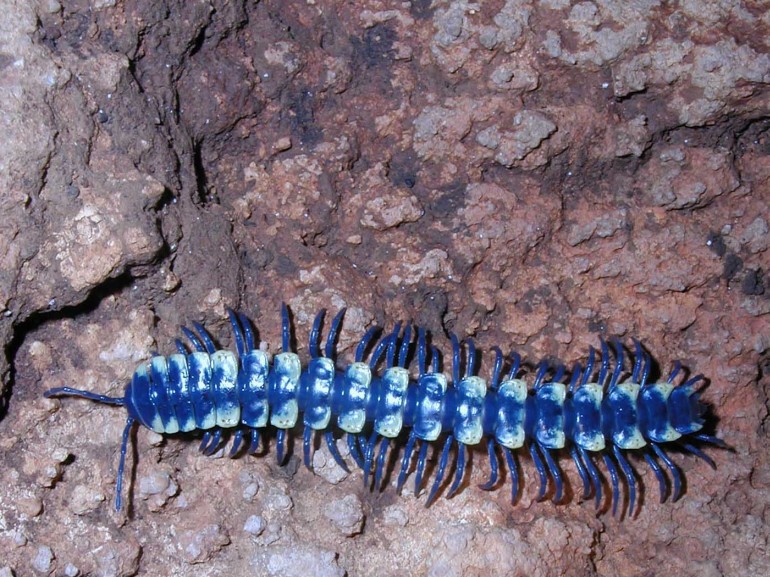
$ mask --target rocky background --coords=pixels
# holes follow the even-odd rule
[[[0,1],[0,336],[3,344],[0,437],[0,576],[53,575],[485,576],[490,575],[768,575],[770,473],[768,450],[770,118],[770,11],[764,2],[709,0],[615,2],[611,0],[345,2],[94,0]],[[660,505],[654,476],[636,460],[645,495],[637,518],[620,520],[579,501],[576,472],[566,458],[560,461],[571,488],[565,504],[533,503],[537,482],[531,460],[523,456],[524,495],[511,507],[509,485],[489,494],[476,489],[488,472],[484,454],[474,453],[469,480],[459,495],[424,508],[425,497],[366,492],[359,473],[346,476],[319,450],[315,476],[293,461],[279,469],[273,455],[233,460],[200,456],[195,439],[164,439],[141,429],[129,454],[128,512],[114,513],[115,476],[125,411],[78,400],[46,400],[42,391],[64,384],[119,396],[136,365],[155,351],[170,353],[181,323],[204,322],[223,346],[231,346],[224,307],[247,311],[272,351],[280,343],[280,301],[292,306],[298,344],[304,345],[316,309],[349,307],[340,347],[343,360],[368,326],[410,319],[430,329],[445,351],[448,331],[474,337],[482,350],[515,348],[531,360],[552,356],[572,364],[603,336],[640,337],[666,372],[676,359],[708,377],[713,429],[735,449],[708,451],[718,464],[716,472],[694,457],[674,455],[688,478],[684,498]]]

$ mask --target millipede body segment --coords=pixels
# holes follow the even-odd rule
[[[490,478],[481,488],[488,491],[498,485],[501,456],[511,478],[513,503],[519,498],[519,451],[529,452],[539,478],[538,500],[545,498],[550,480],[555,503],[563,500],[564,484],[556,454],[567,452],[574,462],[583,486],[583,500],[593,495],[598,509],[602,501],[602,479],[597,463],[604,462],[612,489],[611,503],[614,515],[620,502],[620,476],[627,482],[629,515],[635,514],[636,474],[627,456],[636,453],[648,463],[659,483],[662,502],[669,493],[668,480],[660,461],[672,477],[674,501],[682,492],[682,474],[666,451],[673,445],[716,466],[698,445],[725,445],[720,439],[702,432],[704,407],[698,397],[705,380],[699,374],[677,385],[679,362],[665,381],[649,382],[651,359],[636,340],[631,371],[624,371],[624,347],[615,340],[611,359],[610,347],[602,341],[599,359],[592,347],[585,368],[577,363],[570,372],[544,361],[536,366],[531,387],[521,376],[521,357],[512,352],[504,375],[504,354],[496,347],[490,382],[477,375],[477,353],[472,340],[461,342],[452,334],[451,380],[440,370],[441,357],[423,329],[399,323],[387,334],[373,326],[359,341],[353,363],[341,368],[335,362],[335,349],[344,309],[334,317],[322,351],[321,331],[325,310],[317,314],[309,338],[309,361],[305,367],[291,345],[291,325],[287,306],[282,307],[282,351],[272,357],[257,347],[251,325],[245,316],[228,310],[237,352],[217,349],[209,333],[197,322],[192,330],[181,328],[190,344],[176,340],[177,355],[155,356],[137,368],[122,397],[112,397],[68,387],[46,390],[45,397],[74,396],[125,407],[128,414],[122,440],[115,506],[120,511],[123,475],[129,435],[135,422],[160,434],[204,432],[200,450],[211,456],[231,437],[230,457],[245,451],[255,455],[267,427],[275,428],[278,462],[285,460],[286,433],[303,419],[303,460],[310,469],[315,434],[322,433],[329,451],[342,469],[349,470],[336,445],[335,430],[345,434],[351,457],[362,470],[366,486],[381,489],[390,448],[403,448],[396,484],[400,492],[410,472],[415,471],[415,495],[421,491],[431,444],[439,456],[426,505],[431,503],[441,488],[455,446],[454,476],[446,496],[452,496],[464,482],[468,447],[485,444],[490,464]]]

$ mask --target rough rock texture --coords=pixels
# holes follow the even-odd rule
[[[770,386],[770,234],[770,12],[762,2],[713,0],[614,2],[520,1],[308,2],[0,0],[0,335],[6,354],[0,358],[0,575],[519,575],[647,575],[769,575],[770,470],[767,421]],[[576,472],[566,458],[560,461],[570,484],[566,503],[532,502],[537,481],[530,459],[522,457],[525,492],[512,508],[507,486],[486,494],[475,487],[487,474],[486,458],[476,452],[462,492],[424,509],[425,497],[364,492],[358,471],[347,476],[322,449],[314,458],[317,476],[296,465],[277,467],[273,455],[233,460],[200,456],[193,441],[136,431],[127,477],[128,514],[113,512],[119,441],[125,417],[121,410],[74,399],[46,400],[42,391],[62,384],[118,395],[136,366],[154,351],[171,352],[180,323],[204,321],[221,344],[230,346],[225,307],[240,307],[252,317],[270,351],[280,342],[280,301],[292,307],[298,343],[303,346],[316,309],[349,307],[339,349],[344,360],[367,326],[410,319],[431,330],[443,348],[448,330],[473,336],[482,348],[515,348],[532,360],[550,356],[572,364],[603,336],[639,337],[656,357],[662,374],[676,358],[711,381],[704,395],[716,416],[715,429],[735,451],[708,451],[719,466],[715,472],[694,457],[674,456],[687,475],[687,493],[676,503],[657,504],[656,478],[638,462],[645,497],[638,518],[619,520],[579,502]]]

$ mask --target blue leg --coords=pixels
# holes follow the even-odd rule
[[[590,477],[594,490],[595,506],[597,510],[600,507],[602,498],[602,485],[599,473],[587,451],[581,447],[577,449],[583,462]]]
[[[565,365],[559,365],[556,369],[554,375],[551,380],[551,382],[558,383],[562,382],[562,380],[565,374],[566,370],[564,366]]]
[[[212,435],[211,431],[205,431],[201,440],[199,447],[199,452],[205,454],[208,446],[212,439]]]
[[[363,482],[365,487],[368,487],[370,482],[369,477],[371,472],[376,446],[379,440],[379,435],[375,432],[373,432],[370,437],[364,451],[364,467]]]
[[[282,352],[291,352],[291,330],[289,314],[287,305],[283,302],[281,306],[282,330]]]
[[[572,445],[569,451],[581,479],[583,486],[582,500],[587,500],[591,494],[591,486],[589,477],[575,445]]]
[[[689,443],[679,442],[680,446],[686,451],[698,457],[708,464],[712,469],[716,470],[716,463],[704,452],[699,448]]]
[[[312,359],[320,357],[320,328],[324,318],[326,311],[325,309],[320,309],[314,320],[310,334],[308,344],[309,350],[309,354]]]
[[[243,358],[245,353],[244,346],[244,337],[237,317],[234,311],[228,307],[227,312],[233,332],[237,353],[239,358]]]
[[[720,448],[729,449],[729,447],[725,441],[716,437],[701,433],[699,434],[693,435],[693,438],[702,442],[714,445]]]
[[[643,367],[642,373],[641,380],[639,384],[642,386],[646,386],[651,368],[651,359],[649,355],[645,352],[644,354]]]
[[[589,356],[583,376],[580,384],[583,385],[587,384],[591,377],[593,372],[595,361],[595,349],[591,346],[589,349]]]
[[[329,332],[327,338],[325,349],[325,356],[330,359],[335,359],[335,349],[337,337],[342,320],[346,311],[346,308],[342,308],[334,318]]]
[[[418,455],[418,460],[416,473],[414,494],[416,498],[420,491],[421,487],[423,474],[425,469],[426,461],[427,457],[428,443],[424,441],[421,441],[420,449]]]
[[[276,437],[276,452],[277,462],[279,466],[283,466],[285,459],[285,447],[286,429],[278,429]]]
[[[303,433],[303,461],[307,469],[312,471],[313,469],[311,459],[311,449],[313,444],[314,436],[314,431],[309,425],[305,425]]]
[[[558,466],[555,462],[551,454],[550,450],[544,447],[540,446],[541,451],[545,459],[547,467],[554,481],[555,489],[555,494],[553,498],[553,503],[560,503],[563,497],[563,484],[561,472]]]
[[[405,483],[414,448],[417,439],[413,429],[410,433],[401,463],[401,467],[399,473],[397,483],[397,493],[401,493],[404,483]]]
[[[452,435],[449,435],[445,441],[438,467],[436,477],[425,505],[426,508],[430,506],[436,495],[439,489],[444,476],[449,455],[450,450],[454,439]]]
[[[519,485],[518,464],[514,455],[510,449],[503,446],[503,450],[511,477],[512,484],[511,501],[512,505],[516,503],[519,493]]]
[[[454,333],[450,333],[450,337],[452,346],[452,378],[455,385],[460,381],[460,367],[461,353],[458,338]]]
[[[381,339],[375,348],[370,359],[369,366],[373,371],[377,365],[380,361],[383,354],[389,347],[392,339],[392,335],[387,335]]]
[[[385,462],[390,442],[389,437],[384,437],[380,445],[380,450],[376,461],[374,485],[376,491],[382,491],[382,482]]]
[[[681,362],[677,360],[674,364],[674,366],[667,380],[667,381],[670,385],[674,380],[680,371],[681,369]]]
[[[616,516],[617,506],[620,499],[619,492],[619,480],[617,470],[614,463],[608,453],[603,453],[603,458],[611,479],[612,489],[612,502],[611,504],[613,517]]]
[[[631,465],[619,448],[616,445],[612,448],[614,453],[628,484],[629,494],[629,505],[628,514],[629,518],[633,518],[635,510],[636,488],[635,473]]]
[[[358,443],[357,434],[347,433],[347,443],[349,450],[351,456],[360,469],[364,470],[364,461],[361,455],[358,447]]]
[[[365,356],[366,350],[369,345],[371,341],[382,329],[376,326],[374,326],[369,328],[357,345],[355,356],[355,362],[362,362]]]
[[[399,336],[401,329],[402,323],[398,322],[395,326],[393,332],[391,333],[390,340],[388,345],[386,361],[386,366],[389,368],[395,366],[396,358],[396,353],[398,349],[399,341]]]
[[[682,482],[681,474],[679,469],[669,457],[656,443],[652,443],[651,446],[656,455],[662,460],[671,473],[673,481],[673,490],[672,501],[676,501],[681,496]]]
[[[635,338],[633,340],[635,349],[634,350],[634,362],[631,380],[635,383],[640,384],[639,378],[641,374],[642,365],[644,354],[640,341]]]
[[[327,447],[330,453],[333,457],[338,466],[343,469],[347,473],[351,473],[347,465],[343,459],[336,445],[333,433],[331,430],[327,430],[324,434],[324,438]]]
[[[511,368],[508,376],[508,380],[515,379],[521,365],[521,358],[519,354],[514,351],[510,355],[512,362]]]
[[[211,441],[204,454],[204,455],[209,457],[213,455],[220,447],[222,442],[223,434],[222,429],[216,428],[212,436]]]
[[[123,478],[128,442],[131,429],[134,423],[134,419],[128,416],[123,433],[121,447],[118,471],[117,474],[116,497],[115,510],[120,512],[122,500],[121,494],[122,492]]]
[[[664,474],[657,462],[649,451],[645,451],[643,454],[646,461],[654,473],[658,481],[660,493],[660,501],[661,503],[665,502],[667,493],[667,482]]]
[[[569,393],[574,393],[577,386],[580,381],[582,372],[582,368],[580,364],[576,362],[573,368],[569,385],[568,389]]]
[[[545,375],[548,370],[549,365],[546,360],[542,360],[538,365],[538,368],[533,386],[533,389],[537,389],[542,386]]]
[[[411,324],[405,326],[404,334],[399,351],[397,361],[397,366],[401,367],[406,368],[407,358],[410,346],[411,346],[412,328]]]
[[[498,346],[493,346],[492,350],[495,354],[495,360],[490,385],[490,389],[495,390],[497,389],[499,385],[503,362],[503,355],[501,350]]]
[[[181,329],[186,338],[189,340],[192,347],[196,352],[206,352],[205,347],[195,333],[186,327],[182,325]]]
[[[439,368],[439,352],[437,347],[431,345],[431,370],[434,372],[438,372]]]
[[[417,327],[417,332],[418,336],[417,340],[418,358],[418,374],[421,375],[425,374],[427,369],[427,350],[426,333],[425,329],[421,327]]]
[[[229,458],[234,458],[240,449],[242,445],[243,441],[243,429],[237,429],[235,433],[232,445],[228,455]]]
[[[614,339],[614,346],[616,358],[616,363],[610,383],[609,388],[614,388],[618,383],[618,381],[622,372],[624,361],[624,356],[623,349],[622,345],[618,339]]]
[[[598,384],[604,387],[610,364],[609,353],[608,347],[606,342],[603,338],[601,341],[601,366],[599,374]]]
[[[538,495],[536,498],[537,501],[542,501],[545,496],[547,488],[547,477],[546,470],[538,451],[536,443],[529,443],[529,450],[538,474],[540,483]]]
[[[469,338],[465,341],[467,344],[467,350],[465,378],[475,375],[475,370],[477,358],[476,352],[476,348],[473,339]]]
[[[251,455],[255,455],[258,451],[260,440],[260,435],[258,429],[250,429],[250,443],[247,452]]]
[[[187,356],[189,353],[189,351],[182,341],[179,339],[175,339],[175,345],[178,353]]]
[[[490,491],[497,483],[499,474],[498,471],[498,458],[495,452],[495,441],[491,436],[487,440],[487,449],[490,466],[490,475],[488,481],[485,483],[478,486],[485,491]],[[501,351],[499,356],[502,356]]]
[[[205,347],[207,353],[212,354],[216,351],[216,347],[211,336],[202,324],[198,322],[193,322],[193,325],[201,339]]]
[[[240,324],[242,328],[245,339],[246,352],[249,352],[255,349],[255,339],[254,334],[252,330],[251,324],[247,317],[242,313],[237,313],[240,320]]]
[[[464,475],[467,449],[465,444],[458,442],[457,459],[454,479],[446,498],[451,498],[458,490],[462,483]]]

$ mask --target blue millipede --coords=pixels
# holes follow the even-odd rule
[[[315,434],[321,432],[332,456],[343,470],[350,472],[336,445],[335,428],[345,434],[351,457],[363,471],[364,485],[381,491],[390,446],[403,450],[397,477],[397,492],[401,491],[416,459],[415,496],[421,491],[431,444],[440,456],[425,506],[435,500],[447,472],[451,450],[455,445],[454,476],[446,496],[453,496],[463,484],[469,447],[485,444],[491,470],[483,491],[498,486],[501,452],[512,483],[512,503],[520,496],[518,449],[529,453],[539,478],[538,501],[545,498],[549,484],[553,485],[553,502],[564,500],[564,479],[556,458],[558,452],[568,452],[582,481],[584,501],[593,495],[597,509],[602,503],[602,476],[594,460],[604,462],[612,489],[611,503],[613,515],[617,515],[622,475],[628,488],[628,515],[634,516],[636,499],[636,473],[627,455],[639,454],[651,468],[659,483],[661,503],[668,497],[669,483],[660,460],[673,479],[673,501],[682,494],[683,474],[666,451],[672,446],[701,458],[716,469],[715,463],[698,445],[727,446],[720,438],[703,433],[705,405],[698,400],[706,381],[700,374],[675,384],[682,368],[678,361],[666,381],[650,382],[651,359],[636,339],[631,370],[624,381],[624,348],[618,340],[612,341],[614,367],[608,344],[602,339],[599,359],[591,346],[585,368],[577,362],[571,371],[543,360],[536,366],[531,387],[520,375],[523,365],[519,354],[510,353],[507,373],[503,375],[504,356],[499,347],[493,347],[494,361],[489,383],[477,374],[478,354],[471,338],[462,342],[452,333],[451,382],[441,370],[441,355],[423,328],[397,323],[389,333],[372,326],[357,343],[354,362],[340,369],[335,362],[337,339],[345,309],[333,318],[323,350],[320,336],[325,310],[316,315],[309,337],[309,361],[305,367],[292,347],[290,312],[282,305],[282,350],[271,358],[256,346],[253,328],[245,315],[228,310],[237,352],[217,349],[210,334],[197,322],[193,330],[181,327],[190,347],[177,338],[177,354],[154,357],[137,367],[121,398],[68,387],[53,388],[44,393],[45,397],[74,396],[127,408],[127,418],[120,451],[115,506],[120,511],[125,458],[131,429],[137,423],[162,435],[203,431],[200,451],[211,456],[232,438],[229,457],[237,456],[245,446],[247,453],[256,455],[266,428],[275,428],[278,463],[286,459],[286,435],[303,415],[303,461],[310,470]],[[416,362],[416,379],[409,367]]]

